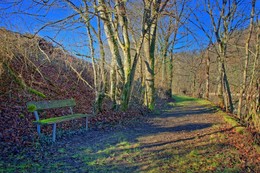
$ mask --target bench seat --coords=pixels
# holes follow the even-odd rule
[[[37,132],[40,137],[41,135],[41,125],[52,125],[53,127],[52,136],[52,141],[55,142],[56,138],[56,129],[57,123],[59,123],[75,119],[82,118],[86,118],[86,130],[88,130],[88,118],[93,116],[95,115],[89,114],[84,114],[78,113],[74,114],[72,107],[73,107],[77,104],[76,103],[74,99],[68,99],[66,100],[56,100],[36,101],[32,101],[27,103],[27,108],[29,112],[33,112],[36,120],[36,121],[32,122],[37,125]],[[64,107],[69,107],[70,109],[70,114],[68,115],[61,116],[57,117],[53,117],[45,119],[40,119],[40,117],[38,111],[41,111],[49,109],[59,108],[63,108]]]
[[[45,125],[49,125],[62,122],[71,120],[81,118],[87,117],[91,117],[94,115],[88,114],[71,114],[69,115],[63,116],[50,118],[46,119],[38,120],[39,121],[34,121],[34,124]]]

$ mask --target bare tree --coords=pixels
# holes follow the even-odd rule
[[[144,35],[144,52],[146,69],[145,90],[145,95],[144,102],[147,107],[152,110],[154,109],[155,103],[155,50],[156,42],[157,26],[160,12],[163,10],[168,1],[166,1],[163,3],[159,0],[144,0],[144,27],[147,31]]]
[[[206,57],[206,80],[205,93],[205,97],[208,101],[209,99],[209,91],[210,85],[209,87],[210,83],[209,81],[210,79],[210,54],[209,56],[210,47],[208,47],[208,48],[205,54],[207,55],[205,55]]]
[[[249,121],[249,123],[252,123],[248,120],[251,120],[255,128],[259,131],[260,129],[260,117],[259,119],[260,106],[260,61],[260,32],[259,11],[256,10],[255,15],[256,19],[253,28],[253,34],[255,39],[254,40],[255,46],[252,46],[251,51],[249,46],[249,51],[251,55],[252,59],[252,67],[250,71],[248,71],[252,74],[248,76],[249,80],[249,85],[247,82],[247,88],[245,104],[245,113],[246,117],[244,116],[243,115],[245,121]],[[253,5],[252,3],[252,9],[254,6]]]
[[[227,49],[228,41],[230,37],[236,26],[234,23],[239,2],[240,1],[234,0],[230,1],[224,0],[221,1],[223,2],[212,2],[208,0],[206,6],[207,4],[207,13],[211,20],[211,23],[213,27],[215,39],[216,39],[216,50],[218,54],[218,89],[217,91],[219,100],[219,104],[222,108],[224,104],[227,112],[228,111],[233,112],[233,106],[231,92],[227,75],[226,70],[225,62],[227,57]],[[228,94],[227,95],[226,100],[224,103],[224,93]],[[216,14],[216,10],[220,14],[218,15]]]
[[[173,69],[174,71],[172,64],[173,58],[173,54],[175,50],[176,43],[180,41],[181,39],[185,38],[186,35],[180,35],[179,31],[185,24],[189,15],[186,7],[190,1],[186,0],[174,0],[169,3],[161,17],[159,21],[158,34],[159,46],[160,52],[160,56],[162,56],[161,69],[161,76],[160,80],[161,82],[161,86],[165,89],[168,94],[172,94],[172,82]],[[168,58],[168,54],[169,52],[170,56]]]
[[[244,118],[242,117],[241,116],[242,102],[243,100],[246,88],[247,79],[248,65],[250,55],[249,52],[249,46],[252,35],[254,25],[255,9],[256,0],[252,0],[251,4],[252,6],[250,20],[250,24],[247,38],[245,44],[245,53],[244,64],[243,75],[242,86],[241,86],[239,99],[237,115],[242,119]]]

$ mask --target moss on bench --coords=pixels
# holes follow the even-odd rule
[[[44,125],[48,125],[61,122],[67,121],[79,118],[90,117],[94,115],[88,114],[72,114],[70,115],[69,115],[57,117],[50,118],[37,121],[34,121],[35,124]]]

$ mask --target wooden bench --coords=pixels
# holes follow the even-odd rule
[[[27,108],[29,112],[33,112],[36,120],[35,122],[33,123],[37,125],[37,130],[39,137],[41,134],[41,125],[53,125],[52,140],[54,143],[56,139],[56,124],[59,123],[63,122],[80,118],[86,118],[86,130],[88,130],[88,117],[94,116],[90,114],[78,114],[80,113],[74,114],[73,111],[72,106],[73,108],[76,104],[75,100],[73,99],[68,99],[66,100],[55,100],[45,101],[41,101],[33,102],[35,101],[29,102],[27,104]],[[70,109],[70,113],[72,114],[63,116],[49,118],[47,119],[40,119],[40,117],[38,111],[41,110],[51,109],[58,108],[62,108],[65,107],[69,107]]]

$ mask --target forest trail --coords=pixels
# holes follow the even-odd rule
[[[252,164],[248,161],[241,160],[240,154],[236,148],[228,143],[228,139],[226,131],[231,131],[223,119],[221,113],[207,102],[189,98],[180,98],[175,102],[169,102],[165,108],[156,114],[143,117],[123,126],[122,125],[108,131],[91,131],[83,134],[70,136],[64,139],[58,139],[57,143],[36,149],[26,153],[17,155],[0,162],[0,166],[3,168],[4,172],[95,172],[99,173],[104,172],[118,172],[122,173],[129,172],[224,172],[241,172],[255,170],[260,170],[256,165]]]

